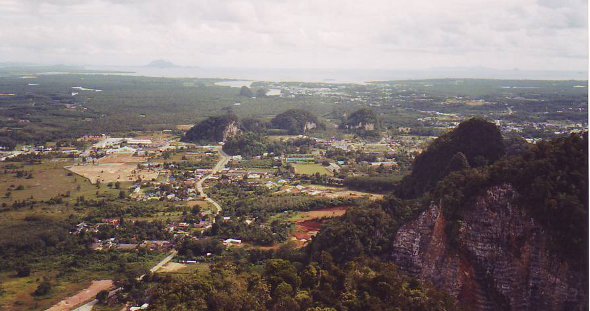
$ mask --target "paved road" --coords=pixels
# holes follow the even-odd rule
[[[154,273],[170,261],[176,256],[177,252],[176,250],[171,250],[170,255],[165,258],[158,263],[153,267],[150,270],[151,273]],[[74,311],[91,311],[98,301],[95,299],[73,310]],[[109,292],[109,296],[110,296],[121,290],[123,288],[117,288]],[[137,278],[141,281],[145,275],[145,274]]]
[[[153,267],[150,270],[151,273],[154,273],[174,258],[177,254],[178,253],[177,250],[173,250],[169,253],[171,254],[165,258]],[[144,279],[142,278],[146,275],[143,275],[138,278],[138,280]]]
[[[96,299],[76,309],[73,310],[75,311],[91,311],[98,301]]]
[[[74,311],[91,311],[93,308],[98,302],[99,301],[95,299],[73,310]],[[109,293],[109,297],[113,295],[117,292],[121,290],[123,288],[117,288],[115,289],[110,291]]]
[[[219,147],[218,150],[221,156],[221,158],[216,164],[212,170],[210,174],[203,176],[196,184],[196,188],[201,198],[210,203],[215,207],[217,211],[216,214],[219,214],[222,210],[221,206],[215,201],[207,196],[203,189],[203,182],[212,177],[216,173],[224,169],[226,165],[230,160],[230,156],[228,155]]]

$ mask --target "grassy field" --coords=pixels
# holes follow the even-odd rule
[[[155,161],[156,163],[173,162],[179,163],[186,162],[192,164],[198,164],[204,166],[202,167],[207,167],[212,168],[219,158],[216,152],[212,155],[207,155],[202,152],[188,151],[190,152],[184,151],[175,152],[167,159],[160,158]]]
[[[117,266],[108,263],[109,254],[97,254],[93,260],[86,262],[78,267],[70,267],[67,272],[58,271],[57,267],[63,261],[70,260],[65,256],[57,256],[49,262],[34,266],[30,276],[19,278],[15,277],[14,272],[0,273],[0,281],[4,292],[0,296],[0,310],[12,310],[16,311],[35,310],[44,310],[64,299],[73,295],[88,287],[92,280],[113,279],[117,278]],[[139,257],[134,254],[128,253],[123,255],[131,261],[129,268],[147,268],[151,267],[161,260],[167,254],[150,254]],[[52,288],[47,295],[39,297],[31,295],[45,276],[51,279]]]
[[[0,203],[10,204],[16,200],[20,201],[30,199],[37,200],[47,200],[62,195],[67,196],[68,192],[70,197],[64,197],[64,201],[73,200],[77,197],[84,196],[86,199],[96,197],[96,192],[99,191],[99,195],[118,195],[119,190],[109,188],[104,184],[99,188],[92,184],[85,178],[72,173],[63,168],[74,163],[69,159],[50,159],[38,164],[12,163],[8,162],[0,163],[0,169],[5,173],[0,175]],[[22,171],[28,175],[24,177],[17,177],[16,171]],[[121,189],[128,184],[122,183]],[[32,178],[27,177],[30,173]]]
[[[54,277],[55,273],[40,272],[36,272],[27,277],[19,278],[14,277],[12,273],[6,273],[0,274],[0,279],[2,279],[4,292],[0,297],[0,309],[5,310],[43,310],[51,306],[69,295],[64,293],[75,293],[85,288],[90,284],[90,280],[81,280],[75,283],[65,282],[61,282],[54,284],[53,292],[46,296],[37,298],[30,294],[35,291],[42,277]]]
[[[156,179],[160,172],[149,169],[138,169],[137,167],[138,163],[142,163],[148,160],[144,157],[137,157],[126,154],[112,154],[98,160],[98,163],[86,163],[82,165],[77,164],[65,167],[70,171],[90,180],[90,182],[94,184],[98,181],[102,183],[115,182],[133,182],[140,178],[144,180],[149,180]]]
[[[180,264],[175,262],[171,262],[165,266],[159,271],[157,272],[158,274],[173,275],[187,275],[196,274],[209,273],[210,269],[210,264],[205,262],[200,262],[193,264]]]
[[[312,175],[318,173],[321,175],[331,175],[330,171],[328,171],[325,167],[320,164],[293,164],[294,169],[295,167],[295,174]]]
[[[6,206],[0,215],[0,245],[9,245],[14,241],[24,241],[37,239],[39,235],[51,233],[61,223],[67,222],[70,217],[76,218],[83,217],[89,211],[73,204],[80,195],[87,199],[104,198],[118,198],[120,189],[103,184],[98,187],[90,183],[87,179],[67,171],[64,166],[73,164],[71,159],[46,159],[39,163],[32,164],[21,162],[16,163],[8,162],[0,163],[0,170],[4,171],[0,176],[0,202]],[[117,277],[119,266],[117,262],[112,260],[113,256],[125,258],[127,269],[141,269],[150,267],[162,258],[165,254],[149,254],[139,256],[131,253],[105,254],[92,253],[87,254],[61,253],[39,256],[35,255],[24,259],[31,267],[31,275],[19,278],[11,266],[0,270],[0,310],[44,310],[63,299],[75,294],[89,285],[91,280],[112,279]],[[46,296],[36,297],[31,295],[45,277],[49,278],[52,288]],[[35,205],[22,208],[11,208],[13,202],[22,200],[36,201]],[[64,201],[53,204],[42,202],[58,196]],[[121,182],[121,189],[126,189],[130,184]]]

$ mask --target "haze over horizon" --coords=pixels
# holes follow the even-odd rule
[[[165,59],[178,65],[206,67],[331,70],[429,70],[435,68],[493,68],[499,70],[524,70],[586,72],[588,67],[588,17],[587,2],[582,0],[467,1],[453,0],[440,3],[429,1],[414,1],[408,4],[397,1],[373,1],[369,3],[350,1],[185,1],[43,0],[0,0],[0,61],[13,62],[94,66],[142,66],[156,59]]]

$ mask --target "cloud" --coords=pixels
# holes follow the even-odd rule
[[[4,61],[89,64],[140,65],[157,58],[164,58],[180,64],[203,66],[291,68],[360,68],[405,69],[451,66],[480,66],[500,68],[586,70],[588,62],[588,29],[587,2],[582,0],[496,0],[398,1],[304,0],[298,1],[278,0],[223,1],[217,0],[133,1],[99,0],[0,0],[0,58]]]

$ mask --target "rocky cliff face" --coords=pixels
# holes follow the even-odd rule
[[[304,126],[303,131],[304,133],[313,129],[317,128],[317,124],[314,122],[306,122]]]
[[[228,139],[237,135],[241,132],[238,125],[238,122],[234,121],[231,121],[226,127],[223,132],[223,139],[224,143]]]
[[[582,271],[575,271],[564,261],[550,254],[547,249],[547,236],[539,225],[513,203],[517,193],[510,185],[489,188],[485,194],[477,198],[463,218],[455,246],[450,247],[450,240],[445,231],[446,220],[439,205],[433,204],[415,220],[403,226],[398,232],[394,241],[392,259],[402,270],[424,281],[430,282],[458,299],[461,306],[469,310],[581,310],[587,307],[586,282],[587,278]]]

